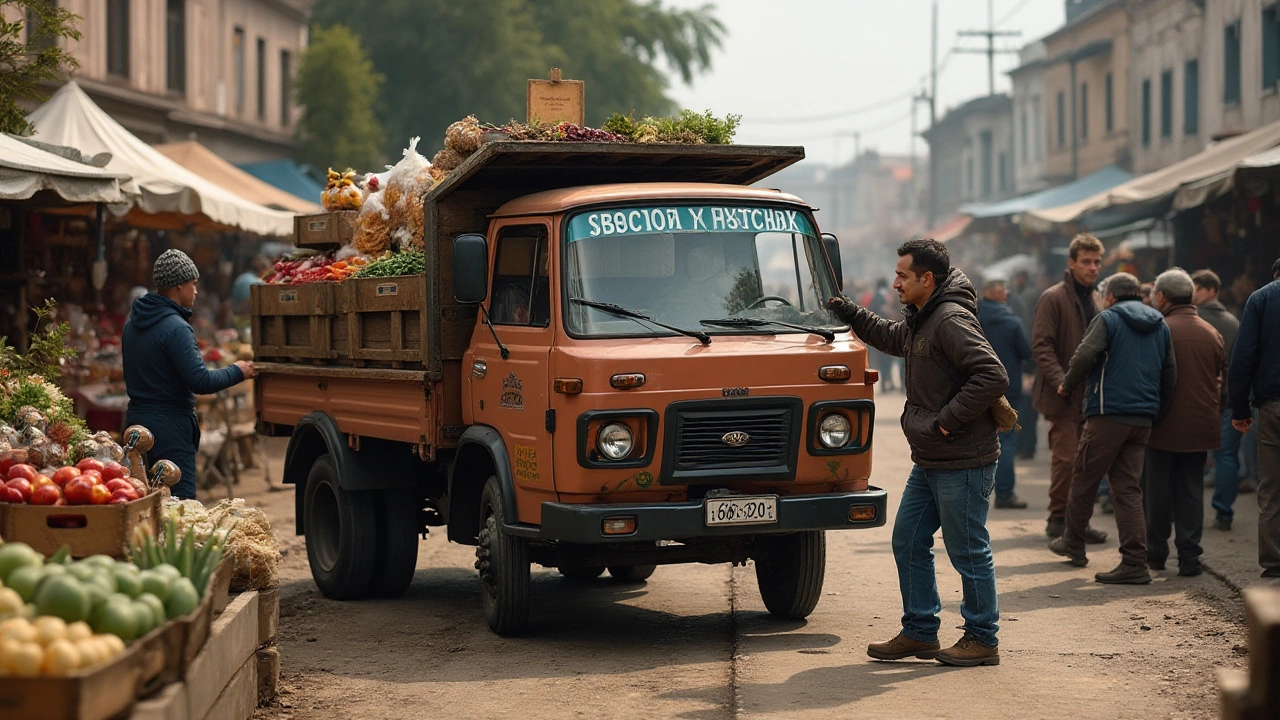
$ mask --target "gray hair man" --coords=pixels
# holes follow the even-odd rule
[[[1147,566],[1146,529],[1140,479],[1151,428],[1172,391],[1176,379],[1175,358],[1168,328],[1161,313],[1142,303],[1137,278],[1127,273],[1118,273],[1107,279],[1104,294],[1105,309],[1089,324],[1081,344],[1072,357],[1058,393],[1067,398],[1075,388],[1085,385],[1085,423],[1074,465],[1066,513],[1065,533],[1048,544],[1051,552],[1068,557],[1073,566],[1086,566],[1085,535],[1100,481],[1105,474],[1110,479],[1120,544],[1121,564],[1111,571],[1095,574],[1095,581],[1103,583],[1144,584],[1152,581]]]

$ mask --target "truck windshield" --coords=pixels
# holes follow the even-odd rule
[[[674,327],[704,330],[709,333],[804,333],[809,328],[839,329],[844,326],[826,308],[826,300],[836,294],[831,272],[812,222],[804,212],[793,208],[738,204],[627,207],[585,211],[570,218],[565,235],[564,262],[567,328],[579,336],[657,336],[674,334],[671,330],[641,324],[574,299],[620,306]],[[767,323],[703,322],[728,318],[748,318],[786,323],[781,325]]]

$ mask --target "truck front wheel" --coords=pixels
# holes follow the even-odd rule
[[[648,579],[656,570],[656,565],[631,565],[629,566],[609,566],[608,570],[610,574],[617,582],[628,583],[642,582]]]
[[[753,555],[760,594],[765,605],[772,616],[785,619],[804,619],[814,610],[820,598],[825,576],[825,534],[821,531],[809,531],[783,535],[756,537]]]
[[[314,580],[323,594],[331,599],[346,600],[363,597],[368,590],[375,563],[377,543],[375,535],[377,524],[373,499],[369,493],[345,491],[339,487],[338,473],[332,457],[326,454],[318,458],[312,466],[307,479],[304,498],[305,528],[307,555]]]
[[[503,529],[505,519],[500,486],[496,477],[490,476],[484,486],[481,498],[480,523],[475,566],[479,573],[482,604],[487,623],[495,633],[505,636],[520,634],[527,627],[530,601],[530,560],[528,544],[523,539],[509,535]]]

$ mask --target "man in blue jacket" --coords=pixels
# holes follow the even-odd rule
[[[171,490],[175,497],[192,500],[196,494],[196,453],[200,439],[200,429],[195,413],[195,394],[213,394],[253,377],[257,374],[250,363],[242,361],[224,369],[211,371],[204,364],[190,322],[199,272],[191,258],[179,250],[169,249],[158,258],[153,268],[153,279],[156,290],[136,300],[123,332],[122,347],[124,374],[129,403],[126,423],[144,425],[155,435],[155,445],[148,453],[148,463],[164,458],[174,462],[182,472],[180,480]]]
[[[1065,533],[1048,544],[1051,552],[1068,557],[1072,565],[1083,568],[1088,562],[1085,552],[1085,533],[1102,476],[1109,476],[1120,543],[1121,564],[1111,571],[1094,574],[1096,582],[1118,584],[1143,584],[1152,582],[1147,566],[1146,525],[1140,479],[1151,428],[1171,395],[1177,377],[1171,333],[1161,313],[1142,302],[1137,278],[1127,273],[1118,273],[1107,279],[1104,293],[1106,308],[1092,320],[1057,392],[1066,397],[1088,377],[1085,389],[1085,423],[1074,465],[1067,508]]]
[[[1023,323],[1008,304],[1008,291],[1004,277],[992,276],[983,281],[983,297],[979,300],[977,315],[984,334],[1009,375],[1009,382],[1005,397],[1013,408],[1019,408],[1022,397],[1022,368],[1033,361],[1029,340]],[[995,507],[999,509],[1024,509],[1028,504],[1014,493],[1017,431],[999,433],[1000,451],[995,480]]]
[[[1273,281],[1252,294],[1245,305],[1229,366],[1228,381],[1233,428],[1242,433],[1247,432],[1254,421],[1249,399],[1257,410],[1258,481],[1257,496],[1259,511],[1259,561],[1265,578],[1280,578],[1280,258],[1272,265]]]

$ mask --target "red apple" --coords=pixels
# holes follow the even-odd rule
[[[23,502],[29,501],[31,497],[33,489],[33,484],[24,478],[15,478],[5,483],[6,487],[17,490],[21,493]]]
[[[30,481],[34,480],[39,474],[33,466],[23,463],[12,465],[7,475],[7,479],[24,478]]]
[[[76,467],[83,472],[84,471],[92,469],[101,472],[105,466],[103,462],[95,458],[85,458],[78,463]]]
[[[56,485],[48,475],[40,474],[35,480],[31,482],[33,489],[39,486],[48,484],[49,485]]]
[[[129,470],[126,466],[114,461],[105,464],[101,472],[105,482],[117,478],[124,478],[129,476]]]
[[[7,477],[7,473],[13,465],[18,464],[18,458],[12,454],[7,454],[2,458],[0,458],[0,477]]]
[[[109,504],[117,504],[131,502],[139,499],[135,491],[131,488],[117,490],[112,492]]]
[[[71,478],[80,476],[81,472],[79,468],[72,466],[68,466],[57,469],[52,476],[52,480],[60,487],[64,487]]]
[[[21,504],[25,503],[25,499],[21,491],[16,488],[6,486],[0,486],[0,501],[16,504]]]
[[[107,480],[104,484],[107,489],[113,492],[120,489],[134,490],[132,485],[126,478],[115,478]]]
[[[91,490],[90,503],[94,505],[101,505],[106,504],[111,500],[112,494],[110,490],[103,485],[94,485]]]
[[[91,500],[92,491],[95,486],[89,478],[84,476],[71,479],[64,488],[64,494],[67,504],[72,505],[83,505],[90,504]]]
[[[58,487],[51,483],[50,484],[42,485],[35,488],[30,499],[30,503],[34,505],[53,505],[62,500],[62,495]]]
[[[98,485],[102,484],[103,479],[100,471],[91,469],[83,472],[80,477],[87,479],[94,485]]]

